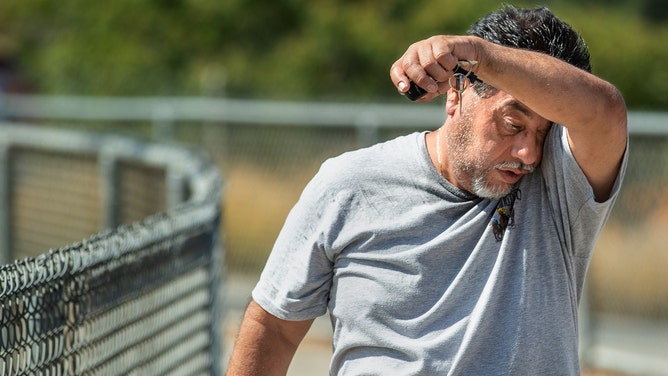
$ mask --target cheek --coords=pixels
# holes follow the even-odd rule
[[[543,153],[546,139],[545,135],[537,138],[536,146],[537,154],[537,160],[536,164],[539,164],[542,160]]]
[[[475,138],[477,142],[476,147],[476,152],[488,159],[496,160],[499,159],[507,159],[507,156],[510,155],[512,148],[512,142],[508,138],[500,137],[498,133],[494,132],[492,126],[488,124],[486,131],[476,134]]]
[[[536,165],[538,165],[541,163],[543,154],[543,143],[539,143],[537,147],[537,158]]]

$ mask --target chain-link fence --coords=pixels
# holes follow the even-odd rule
[[[60,98],[56,101],[34,98],[29,102],[23,102],[13,115],[49,116],[45,109],[60,107],[60,112],[52,112],[51,121],[66,122],[68,127],[93,127],[143,137],[165,137],[206,149],[213,157],[226,178],[226,186],[223,228],[226,240],[226,265],[231,279],[240,276],[252,283],[257,277],[288,212],[309,180],[325,159],[347,151],[410,132],[438,128],[445,116],[440,105],[394,104],[385,105],[263,102],[203,99],[152,99],[136,102],[127,108],[128,102],[102,101],[86,102],[88,106],[110,117],[94,119],[91,109],[85,116],[75,117],[78,98]],[[599,240],[587,282],[588,295],[582,306],[583,359],[591,365],[639,374],[668,374],[668,339],[668,286],[664,271],[668,266],[668,183],[668,114],[640,113],[632,112],[630,116],[631,148],[627,177],[612,215]],[[41,108],[39,113],[29,112],[31,106]]]
[[[171,375],[220,374],[221,356],[221,315],[219,300],[221,258],[219,238],[221,180],[218,170],[204,155],[176,147],[143,144],[128,139],[98,136],[33,126],[0,124],[0,188],[3,209],[0,224],[0,254],[4,261],[0,268],[0,375]]]

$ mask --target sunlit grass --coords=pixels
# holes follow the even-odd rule
[[[598,242],[589,273],[590,302],[594,311],[613,313],[620,315],[638,315],[649,318],[664,318],[668,316],[668,285],[666,277],[666,270],[668,266],[668,216],[662,220],[639,227],[629,229],[617,224],[611,224],[605,228]]]
[[[310,168],[303,173],[287,176],[275,173],[250,165],[232,167],[225,176],[227,182],[224,205],[224,228],[226,235],[227,258],[228,268],[249,273],[255,273],[261,270],[288,213],[297,200],[300,193],[313,172]]]

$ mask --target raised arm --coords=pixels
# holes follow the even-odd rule
[[[392,65],[390,76],[400,92],[406,92],[409,78],[429,92],[421,101],[428,101],[449,88],[448,80],[458,60],[478,61],[473,70],[476,76],[486,83],[509,94],[546,119],[566,127],[572,152],[592,187],[597,201],[604,201],[609,197],[621,163],[621,159],[626,147],[627,131],[627,115],[625,103],[619,91],[611,84],[581,69],[546,54],[502,46],[471,36],[437,36],[412,44],[403,56]]]
[[[299,344],[311,326],[313,320],[299,321],[288,321],[277,318],[266,311],[253,301],[251,301],[245,313],[227,370],[227,376],[262,376],[285,375],[292,359]]]

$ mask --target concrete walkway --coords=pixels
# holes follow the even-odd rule
[[[600,315],[594,317],[593,337],[590,351],[587,355],[591,364],[600,368],[611,369],[633,375],[668,376],[668,323],[649,322],[637,319]]]

